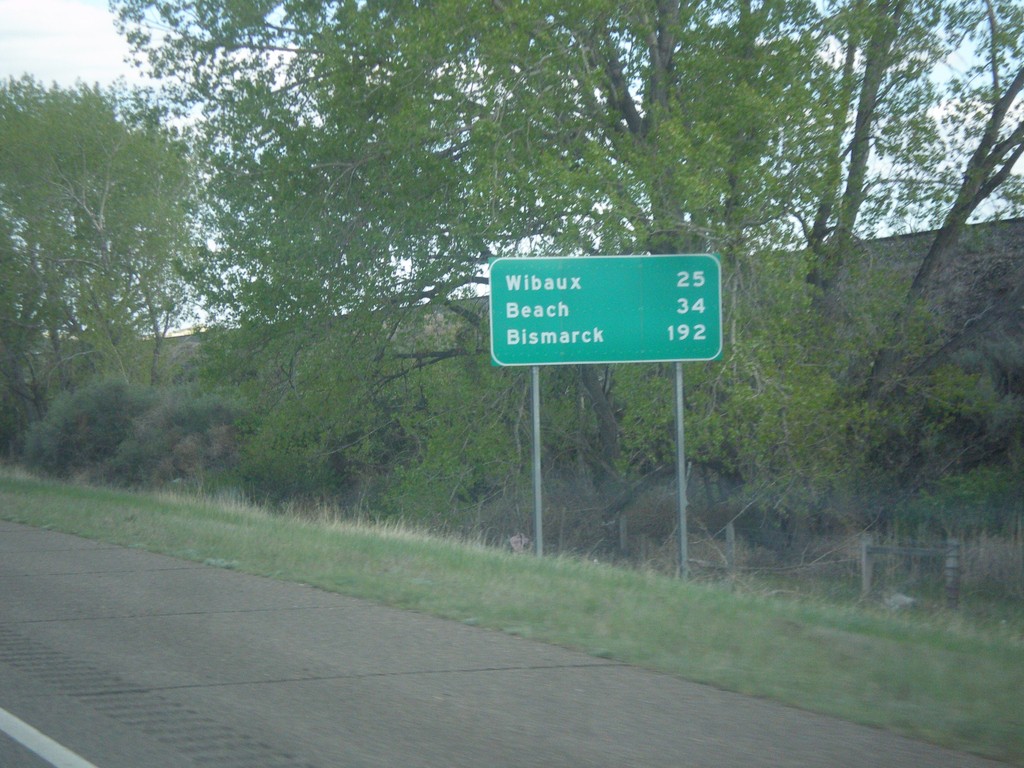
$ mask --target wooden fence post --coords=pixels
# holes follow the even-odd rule
[[[947,608],[954,610],[958,609],[960,588],[960,542],[956,539],[948,539],[945,563],[945,587]]]
[[[731,585],[734,582],[736,570],[735,553],[735,530],[733,522],[729,521],[726,527],[726,561],[728,577]]]
[[[867,598],[871,592],[873,576],[873,562],[871,550],[873,540],[871,533],[865,533],[861,535],[860,543],[861,587],[861,598]]]

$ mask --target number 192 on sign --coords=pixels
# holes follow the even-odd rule
[[[669,341],[684,341],[688,339],[699,341],[706,340],[707,336],[707,329],[706,325],[702,324],[691,325],[687,324],[668,325],[668,335]]]

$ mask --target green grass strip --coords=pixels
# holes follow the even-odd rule
[[[39,480],[9,471],[0,472],[0,518],[292,581],[557,644],[747,694],[771,698],[787,704],[1024,765],[1024,641],[1009,634],[969,627],[952,615],[924,619],[888,615],[858,607],[730,592],[726,589],[564,557],[537,559],[393,527],[306,520],[270,514],[255,507],[180,497],[81,487]]]

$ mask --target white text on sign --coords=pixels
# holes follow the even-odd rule
[[[519,318],[539,318],[543,317],[554,318],[569,317],[569,306],[563,302],[547,305],[523,305],[513,302],[506,303],[506,317],[510,319]]]
[[[591,330],[553,331],[528,331],[524,329],[507,329],[507,342],[509,346],[528,345],[584,344],[604,343],[604,332],[601,328],[595,327]]]
[[[582,290],[581,278],[568,276],[562,277],[543,277],[532,274],[517,274],[505,276],[506,284],[508,291],[555,291]]]

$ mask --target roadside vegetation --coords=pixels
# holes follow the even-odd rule
[[[1024,765],[1024,717],[1019,695],[1024,686],[1024,620],[974,623],[961,615],[940,611],[898,616],[878,608],[777,591],[751,581],[732,591],[721,583],[683,582],[651,571],[619,568],[565,555],[540,559],[449,537],[432,536],[402,524],[335,520],[325,508],[318,517],[275,514],[238,501],[105,489],[41,480],[10,468],[0,472],[0,518],[313,586],[565,646],[747,694],[772,698],[792,705]]]

